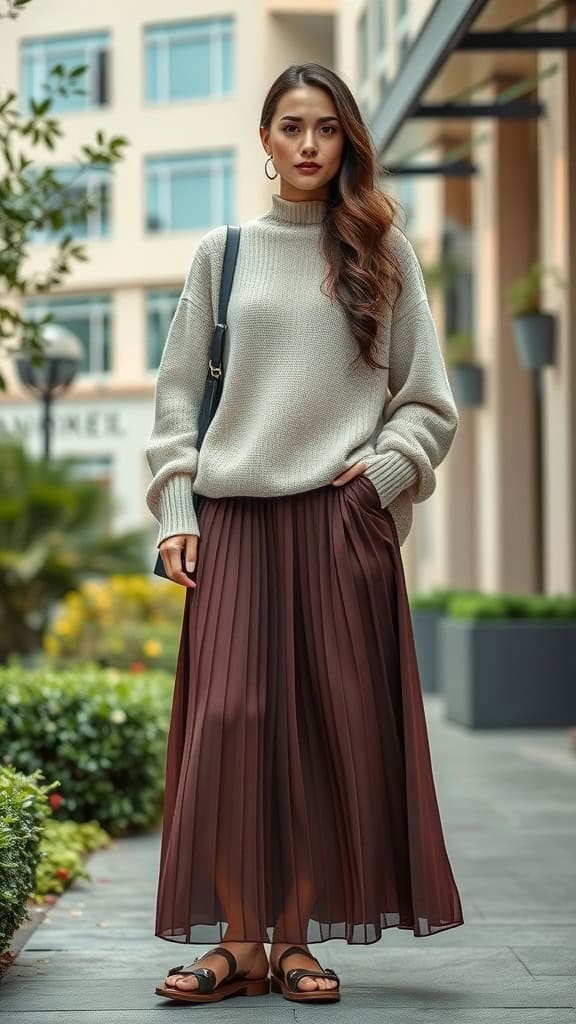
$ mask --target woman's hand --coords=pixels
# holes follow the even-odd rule
[[[360,461],[352,466],[339,476],[332,481],[332,485],[339,486],[345,484],[357,476],[362,474],[367,467],[365,462]]]
[[[186,587],[196,587],[196,582],[190,580],[186,573],[192,573],[196,563],[198,536],[194,534],[177,535],[167,538],[158,546],[167,576],[176,583]],[[360,461],[348,469],[331,483],[335,486],[344,485],[357,476],[362,474],[367,467],[366,463]],[[187,572],[183,568],[183,561]]]
[[[176,535],[164,539],[158,547],[167,576],[175,582],[185,587],[196,587],[196,582],[190,579],[186,573],[193,573],[196,563],[198,535],[194,534]],[[186,570],[184,572],[183,563]]]

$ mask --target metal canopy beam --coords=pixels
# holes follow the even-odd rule
[[[474,104],[436,103],[429,103],[418,106],[411,114],[411,118],[432,119],[469,119],[488,118],[526,120],[540,117],[544,112],[544,105],[538,102],[526,101],[516,101],[505,103]]]
[[[576,31],[479,31],[470,33],[462,38],[457,45],[457,50],[480,51],[528,50],[532,51],[545,50],[565,50],[576,49]]]
[[[466,161],[458,161],[450,163],[424,164],[401,164],[388,166],[385,170],[386,175],[391,176],[432,176],[455,177],[469,177],[477,174],[477,165]]]
[[[387,94],[371,122],[371,130],[378,152],[384,151],[396,135],[403,122],[417,106],[420,97],[428,85],[432,81],[448,55],[466,34],[489,0],[437,0],[419,34],[413,42]]]

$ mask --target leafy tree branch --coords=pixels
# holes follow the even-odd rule
[[[86,67],[80,66],[69,69],[59,64],[51,69],[45,87],[45,96],[30,100],[29,111],[20,109],[15,91],[0,92],[0,315],[0,351],[19,352],[38,360],[42,351],[42,325],[51,319],[50,315],[40,320],[28,317],[21,311],[22,299],[32,295],[45,294],[62,285],[72,272],[74,263],[88,260],[86,248],[77,238],[77,229],[98,206],[98,199],[88,187],[87,171],[96,167],[112,175],[115,165],[123,159],[128,140],[123,136],[108,137],[99,130],[93,140],[81,146],[80,151],[73,159],[76,172],[64,180],[56,168],[48,164],[64,135],[61,122],[54,114],[55,97],[81,94]],[[30,268],[30,246],[39,239],[48,239],[54,247],[41,271]],[[15,17],[30,0],[7,0],[0,12],[0,17]],[[5,386],[0,375],[0,388]]]

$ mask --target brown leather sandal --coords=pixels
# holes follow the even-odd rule
[[[322,990],[317,989],[308,991],[299,990],[297,987],[300,980],[305,977],[326,977],[336,981],[339,986],[340,980],[337,974],[329,968],[316,971],[303,968],[293,968],[285,975],[282,969],[282,962],[286,957],[295,953],[303,953],[320,965],[317,959],[304,947],[292,946],[283,951],[279,959],[277,967],[271,970],[271,992],[281,993],[285,999],[292,1001],[312,1002],[323,1001],[340,1001],[340,993],[338,987]]]
[[[269,993],[270,982],[268,977],[260,979],[246,979],[242,974],[238,975],[236,958],[226,947],[216,947],[193,961],[195,963],[207,956],[217,953],[225,957],[229,965],[228,975],[217,984],[215,972],[205,966],[185,971],[181,965],[169,970],[167,977],[178,973],[185,976],[194,975],[198,980],[198,989],[186,991],[173,986],[167,987],[156,987],[155,993],[173,1000],[188,1002],[208,1002],[219,1001],[234,995],[253,996],[265,995]]]

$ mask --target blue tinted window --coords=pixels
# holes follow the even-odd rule
[[[223,95],[229,94],[233,88],[233,18],[220,18],[148,27],[145,31],[145,49],[146,99],[150,101],[162,101]]]
[[[158,369],[171,320],[175,312],[180,292],[172,289],[148,291],[146,300],[147,308],[147,369]]]
[[[358,80],[362,83],[367,79],[369,70],[368,47],[368,30],[367,11],[364,11],[358,23],[357,30],[357,52],[358,74]]]
[[[28,105],[31,99],[42,100],[47,96],[46,88],[51,70],[59,64],[68,71],[80,66],[86,66],[86,71],[78,80],[78,89],[82,90],[82,94],[53,95],[53,111],[61,113],[81,110],[107,104],[109,96],[109,37],[107,33],[63,37],[49,37],[42,39],[24,41],[22,45],[22,91],[24,103]]]
[[[233,220],[234,198],[233,194],[234,174],[234,155],[227,151],[213,152],[162,158],[149,158],[146,162],[146,227],[150,231],[199,230]]]
[[[39,318],[47,313],[52,313],[53,322],[60,324],[72,332],[81,342],[83,350],[83,357],[80,369],[80,373],[102,373],[110,370],[111,356],[111,295],[96,295],[88,297],[72,296],[33,300],[26,302],[26,314],[32,318],[36,314]]]
[[[71,209],[65,211],[66,222],[63,230],[79,239],[105,237],[110,233],[110,186],[111,172],[108,168],[87,167],[80,170],[75,166],[62,166],[54,169],[54,174],[66,188],[66,199],[76,205],[88,198],[94,209],[80,216]],[[31,240],[35,242],[45,242],[62,234],[62,231],[54,232],[47,225],[44,230],[36,232]]]

